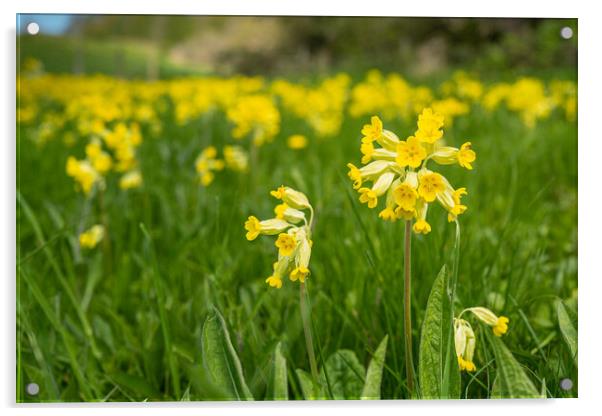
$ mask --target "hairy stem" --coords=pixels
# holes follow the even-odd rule
[[[313,345],[313,341],[311,329],[310,316],[310,311],[308,307],[308,300],[305,291],[305,286],[304,282],[300,282],[300,306],[303,325],[306,344],[307,351],[310,363],[310,366],[313,380],[316,385],[318,384],[318,371],[314,351]]]
[[[414,393],[414,367],[413,362],[412,339],[411,303],[411,231],[411,221],[406,221],[405,224],[404,259],[404,328],[406,369],[407,383],[410,397],[412,397]]]

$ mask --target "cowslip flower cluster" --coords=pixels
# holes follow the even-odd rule
[[[80,234],[79,239],[80,247],[88,249],[92,249],[104,238],[105,234],[105,228],[101,225],[96,224],[89,229]]]
[[[195,162],[195,167],[199,177],[199,182],[205,187],[209,185],[213,182],[215,176],[213,172],[222,170],[226,164],[222,159],[217,159],[217,149],[213,146],[209,146],[201,151]]]
[[[124,174],[120,179],[119,183],[119,187],[123,190],[133,189],[141,186],[143,182],[142,173],[138,170],[133,170]]]
[[[233,145],[229,145],[224,147],[223,151],[225,164],[228,169],[239,172],[246,172],[248,169],[249,160],[248,162],[248,156],[245,150],[240,146]]]
[[[278,259],[273,265],[272,275],[267,278],[266,282],[270,287],[282,288],[282,280],[287,274],[291,281],[304,283],[310,273],[309,264],[312,249],[311,230],[313,219],[313,209],[306,195],[289,187],[281,186],[276,190],[271,191],[271,195],[282,202],[274,208],[275,217],[270,219],[261,221],[254,216],[249,216],[244,225],[246,232],[247,241],[254,241],[260,234],[267,235],[278,235],[275,245],[278,249]],[[309,211],[309,220],[307,217],[305,211]]]
[[[108,148],[112,150],[116,160],[115,170],[118,172],[127,172],[134,169],[137,166],[136,151],[143,141],[138,123],[131,123],[129,126],[122,122],[116,125],[114,129],[104,131],[103,136],[104,141]]]
[[[475,371],[476,367],[473,361],[475,346],[476,348],[476,338],[473,330],[469,322],[461,317],[465,312],[470,312],[482,322],[491,327],[494,335],[500,337],[508,331],[508,327],[509,319],[504,316],[497,316],[489,309],[482,307],[474,307],[465,309],[461,312],[458,318],[454,318],[454,337],[455,349],[460,370],[471,372]]]
[[[78,188],[82,190],[86,196],[89,196],[95,185],[102,187],[104,186],[104,181],[102,176],[94,167],[90,161],[86,159],[82,160],[79,160],[72,156],[69,156],[66,164],[66,173],[76,181]]]
[[[366,165],[360,168],[350,163],[348,175],[359,194],[359,200],[370,208],[376,208],[380,197],[385,196],[385,208],[379,212],[379,217],[387,221],[406,220],[415,220],[413,227],[414,232],[426,234],[431,231],[431,226],[426,220],[428,205],[436,200],[448,213],[448,221],[453,221],[468,208],[462,203],[461,198],[467,194],[466,188],[454,189],[444,176],[427,168],[427,162],[431,160],[441,165],[458,164],[462,167],[471,170],[476,157],[469,141],[458,148],[442,145],[444,119],[442,115],[434,112],[429,108],[425,108],[419,116],[415,133],[404,141],[400,140],[393,132],[383,129],[382,121],[376,116],[371,117],[371,124],[364,125],[362,132],[363,136],[360,150],[363,155],[361,162]],[[365,182],[372,182],[372,187],[366,187]]]
[[[227,114],[228,119],[235,125],[231,135],[236,139],[241,139],[250,135],[252,142],[255,146],[260,146],[267,142],[271,141],[280,132],[280,114],[270,96],[258,94],[242,97],[236,101],[233,106],[228,109]]]

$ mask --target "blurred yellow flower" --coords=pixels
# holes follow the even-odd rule
[[[76,182],[85,194],[89,195],[95,184],[103,184],[102,177],[87,160],[77,160],[74,156],[69,156],[66,167],[66,171],[69,176],[73,177]]]
[[[92,249],[103,239],[105,234],[105,228],[101,225],[95,225],[91,227],[91,228],[80,234],[79,238],[80,246],[87,249]]]
[[[288,147],[292,149],[297,150],[305,148],[307,146],[308,142],[307,138],[303,135],[299,134],[295,134],[288,137],[287,142]]]
[[[143,181],[142,176],[139,170],[136,170],[125,173],[120,179],[119,184],[120,189],[126,190],[136,188],[141,186]]]
[[[201,185],[206,186],[210,185],[214,179],[214,171],[219,171],[223,169],[225,165],[224,161],[216,158],[217,154],[217,149],[213,146],[209,146],[202,150],[195,162],[195,166]]]

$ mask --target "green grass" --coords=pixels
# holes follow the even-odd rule
[[[298,286],[286,280],[280,291],[264,284],[276,255],[273,239],[263,237],[251,243],[245,240],[243,224],[248,215],[270,218],[275,201],[268,193],[282,183],[306,192],[316,210],[309,288],[319,364],[338,349],[353,350],[365,368],[384,336],[389,336],[381,390],[382,399],[407,398],[403,340],[403,223],[383,223],[376,211],[360,205],[346,175],[346,162],[359,163],[359,132],[365,120],[346,119],[339,137],[328,140],[311,139],[311,146],[299,152],[287,149],[284,138],[298,131],[299,124],[284,120],[279,138],[259,150],[258,163],[248,176],[222,171],[207,189],[197,186],[194,160],[202,146],[232,142],[224,119],[206,117],[180,128],[165,120],[161,137],[147,137],[138,152],[145,185],[128,193],[120,192],[113,177],[109,181],[102,206],[96,198],[88,208],[64,170],[68,154],[83,155],[83,143],[67,149],[60,139],[39,147],[34,144],[31,129],[21,129],[18,144],[17,216],[18,236],[18,317],[17,395],[19,401],[51,401],[210,400],[219,397],[203,380],[201,341],[203,324],[214,306],[223,315],[250,391],[257,400],[269,397],[274,349],[279,342],[288,367],[289,398],[300,400],[302,387],[294,369],[309,371],[298,301]],[[558,111],[528,130],[516,115],[501,109],[489,115],[477,106],[470,115],[458,118],[446,131],[447,142],[457,145],[469,138],[478,154],[473,172],[453,167],[440,168],[454,186],[466,186],[468,211],[460,219],[462,229],[456,310],[481,304],[510,317],[510,332],[502,339],[539,390],[544,382],[548,397],[577,397],[577,369],[557,324],[556,299],[565,299],[571,314],[576,311],[577,267],[577,124],[567,122]],[[413,307],[415,359],[428,296],[441,265],[451,262],[455,234],[442,209],[434,205],[428,214],[433,230],[428,236],[413,236]],[[490,396],[496,367],[482,327],[475,325],[477,337],[476,374],[462,374],[462,397],[485,398]],[[101,221],[107,217],[108,239],[93,251],[80,251],[77,244],[78,229]],[[399,121],[385,126],[403,136],[413,133],[413,125]],[[27,396],[25,386],[32,381],[42,386],[38,397]],[[559,381],[568,376],[576,385],[571,391],[560,390]]]
[[[20,35],[17,39],[17,52],[19,68],[30,59],[34,59],[40,62],[47,73],[72,73],[77,67],[84,74],[103,74],[127,78],[146,79],[148,72],[148,61],[155,50],[156,46],[138,40],[122,39],[106,39],[102,40],[77,37],[38,35],[34,36],[26,35]],[[197,69],[175,64],[170,61],[166,56],[162,55],[159,61],[159,71],[161,76],[168,78],[178,76],[197,75],[202,72]]]

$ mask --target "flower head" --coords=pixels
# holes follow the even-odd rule
[[[458,164],[470,170],[476,157],[468,141],[459,149],[454,147],[441,145],[438,141],[443,137],[444,116],[428,108],[424,108],[418,119],[416,132],[404,141],[400,141],[396,134],[383,128],[382,123],[378,117],[372,116],[370,124],[364,125],[362,132],[363,136],[360,147],[362,155],[361,162],[366,165],[360,168],[351,163],[346,164],[349,169],[347,174],[353,183],[353,188],[359,193],[359,201],[371,208],[377,208],[381,196],[386,194],[385,207],[379,211],[379,217],[386,221],[394,222],[398,219],[409,221],[415,220],[413,228],[416,233],[427,234],[432,230],[426,218],[427,209],[429,204],[436,201],[448,212],[448,221],[453,221],[468,208],[459,200],[467,193],[465,188],[454,189],[444,176],[427,168],[428,162],[433,161],[442,165]]]
[[[274,208],[275,218],[261,221],[254,216],[249,216],[245,223],[246,237],[249,241],[256,239],[260,234],[269,235],[279,234],[274,244],[278,249],[278,261],[273,264],[274,271],[265,281],[271,287],[280,288],[282,284],[282,277],[288,275],[290,280],[303,283],[310,273],[309,262],[311,255],[311,228],[313,221],[313,208],[304,194],[289,187],[282,186],[271,192],[271,196],[283,201]],[[309,222],[307,219],[304,210],[309,210]]]

